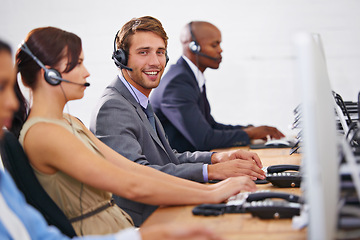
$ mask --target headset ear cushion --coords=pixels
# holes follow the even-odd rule
[[[167,50],[165,54],[166,60],[166,64],[165,67],[169,61],[169,57],[167,52]]]
[[[113,57],[112,57],[117,67],[121,67],[121,64],[125,66],[127,66],[127,59],[125,51],[123,49],[119,49],[117,50],[113,53]]]
[[[61,81],[54,78],[52,77],[56,77],[61,79],[62,77],[61,75],[57,70],[53,69],[45,69],[44,76],[44,77],[46,81],[47,82],[51,85],[55,86],[60,84],[61,82]]]
[[[192,52],[197,53],[201,52],[200,51],[200,45],[195,41],[191,41],[189,44],[189,48]]]

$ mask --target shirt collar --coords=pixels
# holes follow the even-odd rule
[[[136,101],[145,109],[146,109],[149,101],[149,99],[142,93],[126,80],[121,73],[118,76],[123,83],[127,88],[131,94],[132,94]]]
[[[182,57],[187,63],[193,72],[196,79],[198,83],[199,88],[201,92],[203,91],[203,87],[205,84],[206,80],[204,76],[204,75],[192,61],[185,56],[183,55]]]

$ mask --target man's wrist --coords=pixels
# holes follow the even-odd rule
[[[219,162],[218,161],[217,156],[218,156],[217,152],[212,152],[211,159],[211,164],[215,164]]]
[[[211,180],[218,180],[217,176],[216,175],[216,165],[209,165],[207,166],[208,174],[208,178],[209,182]]]

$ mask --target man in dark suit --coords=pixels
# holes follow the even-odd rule
[[[114,51],[113,57],[116,64],[120,69],[120,73],[115,79],[105,90],[94,112],[90,125],[90,130],[102,141],[113,149],[127,158],[137,163],[152,167],[172,175],[199,182],[206,182],[213,179],[225,179],[229,177],[245,175],[249,176],[253,179],[259,178],[264,179],[264,173],[261,169],[262,165],[260,160],[256,154],[241,150],[217,153],[207,152],[190,152],[178,153],[170,147],[161,124],[157,117],[150,111],[151,107],[148,98],[152,89],[157,87],[167,62],[166,52],[167,44],[167,36],[160,22],[152,17],[142,17],[128,21],[119,32],[115,39],[117,47]],[[117,198],[117,202],[132,218],[136,226],[140,225],[157,207],[146,205],[120,198]]]
[[[197,21],[188,23],[185,27],[181,35],[181,41],[183,48],[183,56],[178,60],[176,64],[171,66],[169,70],[162,79],[160,84],[153,92],[151,96],[151,100],[154,111],[162,123],[169,140],[171,146],[179,152],[187,151],[206,150],[238,146],[248,145],[251,139],[265,139],[269,136],[276,139],[284,137],[282,133],[274,127],[264,126],[255,127],[251,126],[231,125],[225,125],[215,121],[210,112],[210,106],[206,94],[204,72],[207,68],[218,69],[222,59],[221,55],[222,51],[220,46],[221,40],[221,32],[217,27],[207,22]]]

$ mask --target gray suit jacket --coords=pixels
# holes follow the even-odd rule
[[[146,115],[139,104],[119,78],[116,78],[105,90],[93,114],[90,125],[90,130],[102,141],[110,147],[127,158],[137,163],[149,166],[172,175],[199,182],[204,182],[202,171],[202,167],[204,163],[211,163],[211,153],[207,152],[199,152],[191,153],[189,152],[179,153],[171,148],[166,138],[162,125],[155,115],[155,119],[157,134],[152,128],[148,120]],[[133,219],[136,226],[139,226],[157,207],[143,204],[117,197],[117,202],[119,206],[130,214]]]

